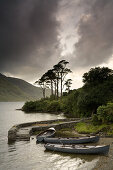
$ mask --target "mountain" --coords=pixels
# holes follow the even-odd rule
[[[42,92],[41,88],[33,86],[33,85],[21,79],[11,77],[7,77],[4,75],[0,73],[0,101],[18,101],[35,100],[40,99],[42,96]],[[46,95],[49,96],[50,94],[50,90],[47,90]]]

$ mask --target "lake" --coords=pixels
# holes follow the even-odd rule
[[[80,155],[74,155],[58,153],[45,151],[44,145],[42,144],[36,144],[36,141],[35,136],[33,140],[32,141],[32,137],[29,141],[19,141],[12,144],[8,144],[8,138],[7,140],[8,131],[13,125],[21,123],[28,122],[45,120],[49,120],[63,118],[65,117],[62,115],[57,115],[45,113],[33,113],[27,114],[21,111],[17,110],[23,106],[24,102],[0,102],[0,170],[31,170],[91,170],[99,167],[104,164],[107,164],[112,161],[113,163],[113,149],[112,145],[111,148],[110,152],[108,156]],[[105,138],[100,140],[102,141],[100,142],[107,143],[112,143],[112,139],[111,138],[107,139]],[[107,169],[108,170],[112,170],[110,164]]]

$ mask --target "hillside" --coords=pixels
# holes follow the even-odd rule
[[[37,87],[36,87],[25,81],[21,79],[16,78],[8,77],[5,76],[0,73],[0,101],[19,101],[34,100],[38,99],[42,97],[42,92],[41,88]],[[49,89],[47,92],[47,95],[51,94],[50,93]]]

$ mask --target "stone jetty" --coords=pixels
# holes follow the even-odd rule
[[[51,127],[53,127],[57,130],[64,128],[69,128],[74,127],[76,123],[81,122],[87,121],[89,118],[80,119],[78,118],[71,118],[69,119],[59,119],[53,120],[41,121],[25,123],[14,125],[10,130],[9,128],[8,135],[8,141],[25,140],[30,140],[30,136],[37,132],[38,133],[40,131],[45,130]]]

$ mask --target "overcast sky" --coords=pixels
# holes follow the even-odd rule
[[[60,60],[65,59],[70,62],[69,66],[73,72],[70,76],[73,80],[73,88],[78,88],[82,86],[82,77],[83,73],[89,71],[90,67],[101,66],[107,66],[113,69],[113,0],[9,0],[0,0],[0,72],[6,75],[11,76],[18,77],[33,83],[36,80],[44,73]]]

